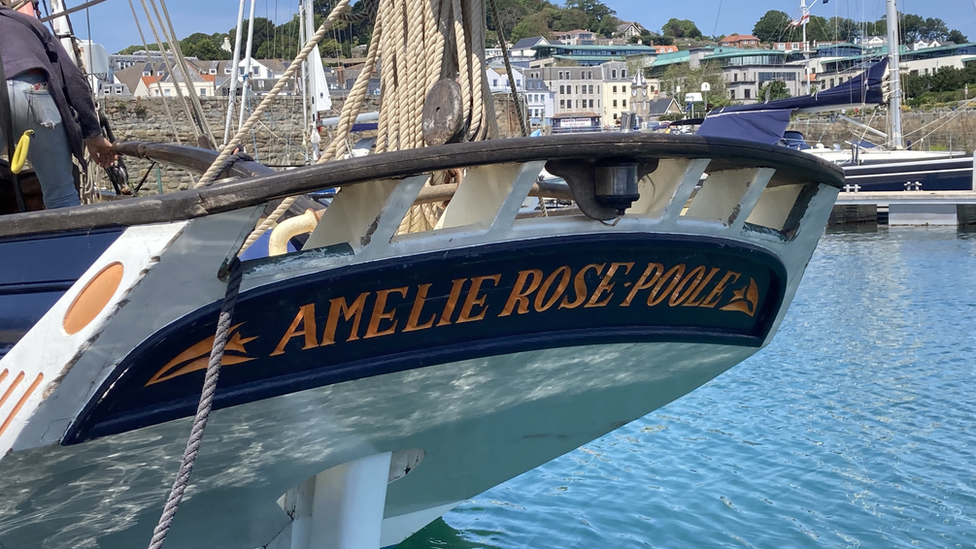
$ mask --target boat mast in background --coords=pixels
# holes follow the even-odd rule
[[[222,143],[226,144],[229,140],[230,136],[230,130],[236,96],[237,84],[240,60],[240,53],[242,24],[245,5],[245,0],[240,0],[238,13],[232,64],[232,75],[230,83],[228,106],[225,124],[224,134]]]
[[[308,69],[308,107],[310,115],[311,123],[316,123],[320,117],[320,113],[330,111],[332,106],[327,82],[325,76],[324,68],[318,47],[310,52],[307,59]],[[306,16],[304,21],[306,36],[310,37],[315,33],[314,14],[315,14],[311,0],[305,0],[305,6],[304,11]]]
[[[247,43],[243,61],[245,64],[243,75],[241,82],[241,101],[239,115],[238,128],[244,125],[244,116],[248,93],[251,87],[250,83],[252,79],[251,68],[253,53],[253,36],[255,17],[255,0],[251,0],[250,5]],[[240,71],[239,67],[234,67],[235,72],[240,76]]]
[[[50,6],[52,15],[51,24],[55,36],[60,42],[71,58],[72,62],[84,72],[88,72],[83,62],[83,56],[81,55],[71,27],[70,21],[66,15],[57,16],[67,10],[62,0],[51,0]]]
[[[810,78],[809,55],[810,50],[807,41],[806,27],[809,20],[809,9],[806,5],[806,0],[801,0],[800,6],[801,10],[801,15],[800,19],[802,30],[803,51],[804,59],[804,93],[808,96],[810,93]]]
[[[887,39],[888,43],[889,57],[890,101],[889,100],[890,122],[889,134],[890,138],[890,149],[904,149],[900,116],[901,102],[900,74],[899,65],[899,39],[896,0],[886,0]]]

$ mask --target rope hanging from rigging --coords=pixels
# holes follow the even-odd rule
[[[374,30],[368,49],[367,60],[343,106],[335,136],[320,158],[319,163],[341,158],[348,154],[348,138],[356,118],[361,112],[368,90],[369,79],[380,62],[381,95],[383,99],[379,115],[376,153],[423,147],[423,111],[425,99],[435,83],[442,79],[457,80],[461,91],[463,136],[464,141],[478,141],[498,136],[497,124],[485,75],[484,30],[486,26],[485,0],[379,0],[369,2],[357,17],[363,17],[375,9]],[[401,232],[432,229],[443,208],[429,204],[415,207],[405,219]],[[304,61],[308,52],[323,36],[331,20],[351,20],[354,16],[348,11],[348,3],[340,2],[304,48],[292,67]],[[292,197],[284,200],[249,236],[242,249],[249,247],[286,212],[296,198]],[[437,173],[428,184],[447,183],[452,175]],[[275,87],[291,77],[287,72]],[[236,146],[237,135],[227,147]],[[251,118],[241,129],[253,125]],[[254,115],[264,110],[259,106]],[[271,93],[261,104],[271,99]]]

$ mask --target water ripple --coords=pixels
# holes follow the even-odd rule
[[[402,547],[622,547],[973,547],[976,543],[976,430],[973,422],[976,400],[971,397],[976,368],[973,358],[976,323],[976,234],[942,229],[913,229],[857,233],[827,233],[815,254],[780,333],[767,349],[686,397],[581,448],[495,488],[466,503],[404,543]]]

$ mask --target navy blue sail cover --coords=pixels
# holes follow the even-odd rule
[[[790,119],[790,115],[796,111],[817,111],[843,108],[866,104],[880,104],[884,102],[882,82],[887,65],[887,59],[877,63],[861,74],[840,85],[809,95],[746,105],[734,105],[713,110],[707,116],[697,132],[698,135],[725,137],[731,137],[770,144],[775,144],[781,139]]]

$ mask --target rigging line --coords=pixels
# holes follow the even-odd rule
[[[213,133],[205,116],[203,109],[189,75],[188,67],[169,15],[165,0],[159,0],[160,5],[172,40],[172,49],[176,56],[182,73],[183,73],[188,90],[188,94],[199,119],[202,132],[209,141],[209,147],[213,148],[215,146]],[[155,10],[155,0],[150,0]]]
[[[514,72],[509,59],[508,50],[505,40],[503,30],[499,18],[499,12],[495,0],[488,0],[493,14],[496,21],[496,34],[501,48],[512,95],[513,101],[521,132],[522,137],[528,136],[524,113],[521,102],[518,95],[516,81],[514,77]]]
[[[107,0],[92,0],[55,14],[46,16],[46,17],[39,19],[39,22],[47,22],[57,17],[64,15],[68,15],[82,10],[86,10],[91,7],[106,1]]]
[[[183,107],[188,120],[193,123],[194,118],[189,106],[183,97],[183,92],[181,88],[175,80],[175,74],[167,52],[164,46],[149,10],[146,0],[140,0],[147,18],[148,23],[155,39],[163,62],[169,75],[173,80],[177,96],[180,102]],[[199,130],[194,123],[194,133],[199,136]],[[152,71],[156,73],[154,65]],[[158,75],[156,77],[158,84]],[[161,90],[161,96],[163,95]]]
[[[91,30],[90,17],[89,11],[86,7],[85,11],[87,30],[88,40],[89,64],[94,65],[94,56],[92,53],[92,44],[94,43]],[[97,104],[97,90],[90,86],[89,89],[92,95],[93,103]],[[92,71],[93,67],[88,67],[89,74],[93,74]]]
[[[331,26],[340,15],[349,9],[349,0],[340,0],[338,5],[322,24],[301,50],[282,76],[263,99],[246,122],[237,132],[230,142],[225,145],[223,149],[207,171],[200,179],[196,186],[201,186],[207,183],[208,179],[219,172],[220,164],[230,155],[234,148],[246,134],[250,128],[270,106],[270,102],[281,92],[287,82],[292,78],[311,51],[321,40]]]
[[[719,23],[720,15],[722,4],[722,0],[719,0],[719,3],[718,8],[716,13],[716,17],[715,24],[713,28],[713,37],[717,36],[717,27]],[[976,0],[973,1],[976,2]]]
[[[174,138],[178,144],[182,144],[177,125],[169,107],[168,101],[165,99],[161,84],[157,76],[155,80],[157,90],[163,104],[166,115],[173,128]],[[146,53],[146,61],[153,73],[155,73],[154,66],[150,56],[150,51],[143,32],[132,0],[128,0],[138,32]],[[136,90],[130,90],[132,94]]]

